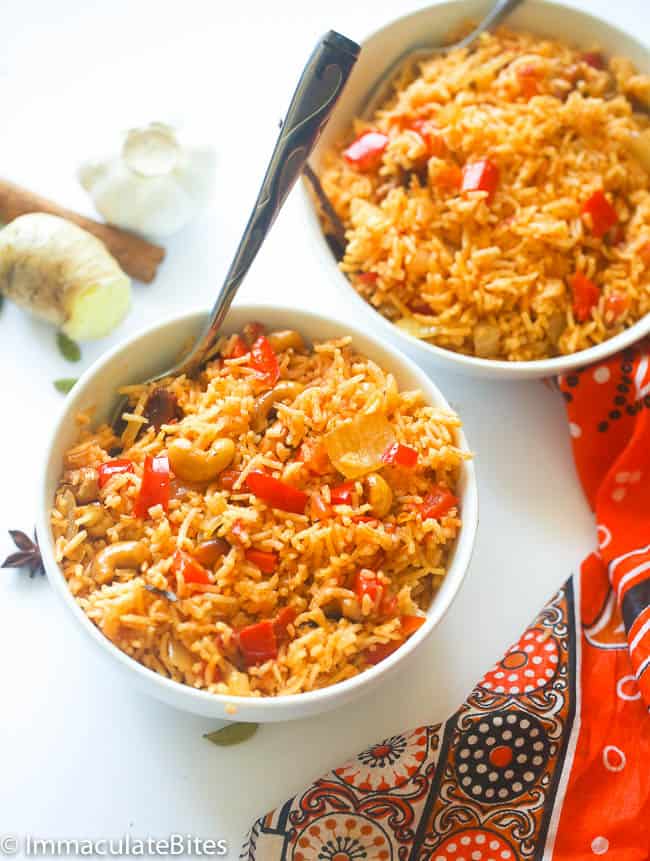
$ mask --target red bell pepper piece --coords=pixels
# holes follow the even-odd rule
[[[573,292],[573,310],[575,318],[580,322],[584,322],[590,318],[592,309],[597,305],[600,297],[600,290],[589,278],[579,271],[577,271],[571,280],[571,284]]]
[[[497,165],[488,158],[484,158],[475,161],[469,162],[464,166],[462,176],[462,192],[479,191],[484,191],[488,192],[488,198],[492,196],[498,185],[499,181],[499,169]]]
[[[309,497],[307,493],[262,472],[254,471],[248,474],[246,481],[249,491],[272,507],[298,514],[303,514]]]
[[[326,520],[332,517],[334,513],[331,506],[326,502],[318,491],[315,491],[311,497],[311,515],[313,520]]]
[[[400,620],[401,628],[403,636],[407,638],[417,631],[422,626],[426,620],[425,617],[416,615],[403,615]]]
[[[258,567],[263,573],[270,574],[274,572],[278,563],[277,553],[264,551],[252,548],[253,549],[246,550],[245,555],[246,559]]]
[[[417,451],[411,447],[395,442],[388,447],[382,456],[381,461],[386,464],[402,466],[408,468],[412,468],[416,466],[418,458]]]
[[[398,649],[405,641],[401,638],[382,644],[375,644],[364,651],[363,655],[367,663],[374,665],[379,663]]]
[[[382,599],[384,592],[384,586],[377,576],[377,574],[369,569],[361,569],[356,575],[354,585],[354,591],[361,601],[365,595],[369,596],[374,605],[378,605]]]
[[[253,344],[250,351],[251,353],[250,366],[262,382],[272,388],[278,381],[280,374],[279,366],[277,356],[273,348],[267,338],[262,334]]]
[[[608,321],[615,321],[621,317],[629,307],[630,302],[628,297],[626,295],[618,293],[613,293],[606,297],[604,305],[604,310],[605,316]]]
[[[249,349],[246,343],[240,335],[236,335],[228,345],[226,353],[224,357],[228,359],[240,358],[248,353]]]
[[[377,664],[393,653],[422,625],[425,621],[424,617],[413,615],[406,615],[401,617],[401,628],[402,636],[398,639],[392,640],[384,644],[377,644],[372,646],[363,653],[366,662],[373,665]]]
[[[431,492],[425,497],[418,509],[423,520],[432,518],[439,519],[447,513],[453,507],[457,505],[459,501],[457,497],[448,489],[439,485],[435,485]]]
[[[357,281],[371,286],[375,284],[378,278],[378,273],[370,271],[368,272],[360,272],[356,274]]]
[[[142,518],[147,516],[149,508],[158,504],[162,505],[164,511],[168,510],[170,491],[170,470],[168,457],[165,453],[155,456],[146,456],[140,491],[134,507],[135,515]]]
[[[419,314],[429,316],[432,314],[432,309],[430,305],[426,302],[422,300],[414,300],[408,303],[409,309],[415,314]]]
[[[112,476],[117,474],[134,473],[133,463],[127,459],[114,459],[100,465],[98,469],[98,482],[100,489],[104,486]]]
[[[594,236],[601,239],[609,230],[617,224],[618,220],[618,216],[614,207],[610,204],[602,190],[598,190],[587,199],[582,208],[582,213],[591,215],[591,229]]]
[[[219,483],[221,487],[226,490],[233,490],[234,485],[238,480],[241,475],[241,471],[233,469],[225,469],[219,476]]]
[[[181,575],[185,583],[191,583],[204,585],[208,585],[212,583],[211,579],[207,570],[187,553],[181,550],[177,550],[174,555],[172,563],[172,570],[177,574]]]
[[[277,641],[282,642],[288,639],[287,627],[294,622],[297,615],[296,610],[292,607],[288,606],[279,611],[273,622]]]
[[[343,504],[350,505],[352,500],[352,494],[355,488],[355,482],[349,481],[331,488],[330,493],[330,497],[332,505],[338,505]]]
[[[376,169],[380,165],[383,153],[388,145],[389,139],[385,134],[374,131],[368,131],[361,135],[343,151],[343,156],[348,163],[361,171],[370,171]]]
[[[271,659],[276,659],[278,652],[278,646],[274,622],[270,620],[264,620],[241,629],[237,635],[237,641],[245,662],[249,666],[263,663]]]
[[[443,167],[437,171],[433,179],[434,183],[441,188],[456,191],[460,189],[463,181],[463,175],[461,169],[455,164],[450,164]]]
[[[517,68],[517,76],[519,83],[521,93],[524,98],[528,100],[539,93],[539,71],[534,65],[524,65]]]
[[[416,119],[411,124],[411,128],[418,133],[423,140],[427,147],[428,154],[438,157],[442,157],[447,153],[447,148],[443,138],[439,132],[439,128],[432,120],[420,119]]]
[[[355,523],[377,523],[379,522],[377,518],[373,516],[365,515],[355,515],[350,519]]]
[[[591,67],[602,71],[606,66],[606,62],[602,53],[598,52],[586,52],[582,54],[581,59]]]
[[[385,592],[380,605],[380,610],[381,616],[385,619],[390,619],[394,617],[396,613],[398,603],[397,596]]]

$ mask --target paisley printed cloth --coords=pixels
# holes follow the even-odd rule
[[[420,727],[372,745],[347,764],[332,771],[253,825],[240,857],[246,861],[510,861],[529,859],[585,861],[602,855],[610,861],[647,861],[650,857],[650,469],[650,350],[647,343],[603,363],[560,378],[559,388],[565,398],[577,470],[597,523],[598,550],[585,559],[578,574],[570,577],[500,662],[484,675],[460,709],[445,723]]]

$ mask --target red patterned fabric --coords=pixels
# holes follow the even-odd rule
[[[255,823],[240,856],[248,861],[523,861],[529,859],[584,861],[602,856],[609,861],[647,861],[650,857],[650,478],[650,363],[646,345],[601,364],[561,378],[558,385],[566,401],[577,470],[596,519],[599,546],[544,608],[523,635],[483,677],[462,706],[445,724],[421,727],[376,743]]]

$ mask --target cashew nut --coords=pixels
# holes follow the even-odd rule
[[[303,338],[299,332],[295,330],[283,330],[269,333],[266,337],[272,348],[277,352],[281,352],[291,348],[297,351],[302,351],[305,346]]]
[[[142,564],[150,559],[150,552],[146,544],[141,541],[124,541],[109,545],[100,551],[95,558],[93,568],[95,579],[101,583],[108,583],[114,578],[116,569],[138,569]]]
[[[275,387],[259,397],[256,401],[251,420],[251,427],[257,433],[261,433],[265,428],[267,424],[269,414],[274,404],[281,401],[293,399],[301,393],[304,387],[302,384],[296,381],[284,380],[277,383]]]
[[[374,472],[366,477],[366,483],[368,491],[368,502],[370,503],[373,515],[380,519],[386,516],[390,511],[393,501],[393,494],[391,488],[382,476]]]
[[[197,448],[189,439],[178,437],[168,444],[168,457],[172,471],[182,480],[200,482],[211,481],[231,463],[235,453],[235,445],[231,438],[218,438],[207,451]]]

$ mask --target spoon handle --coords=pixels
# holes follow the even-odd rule
[[[335,31],[330,31],[320,40],[304,68],[285,118],[252,213],[204,330],[193,349],[183,362],[180,372],[192,373],[202,364],[217,338],[221,324],[241,283],[295,182],[300,175],[313,148],[334,107],[356,61],[360,50],[358,45]]]

